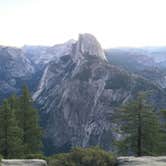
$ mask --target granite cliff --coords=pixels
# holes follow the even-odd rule
[[[113,122],[113,117],[114,113],[119,106],[135,96],[138,91],[151,91],[151,100],[153,100],[157,95],[164,100],[164,96],[156,86],[148,82],[141,77],[137,76],[109,63],[101,46],[94,36],[87,34],[80,34],[78,41],[71,45],[71,51],[63,55],[59,59],[52,60],[45,69],[44,73],[41,79],[38,89],[34,94],[33,97],[41,110],[42,124],[45,130],[45,138],[44,136],[46,152],[51,153],[59,151],[63,151],[71,147],[78,146],[85,147],[95,145],[99,145],[110,151],[113,138],[118,136],[114,131],[115,125]],[[161,103],[155,103],[160,105]]]

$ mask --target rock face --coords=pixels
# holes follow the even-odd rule
[[[143,157],[120,157],[118,158],[119,164],[117,165],[122,166],[165,166],[166,164],[166,156],[153,157],[149,156],[145,156]]]
[[[41,109],[41,114],[44,130],[45,128],[45,137],[46,153],[53,153],[57,150],[62,151],[67,147],[80,146],[85,147],[95,145],[100,145],[105,149],[110,151],[112,140],[117,135],[112,131],[115,126],[112,120],[114,112],[118,106],[130,99],[140,90],[150,90],[158,92],[158,89],[153,85],[140,78],[130,74],[124,70],[109,64],[100,45],[92,35],[88,34],[79,35],[78,41],[72,45],[71,51],[66,55],[61,56],[58,60],[52,60],[45,70],[38,89],[35,93],[33,97]]]
[[[77,45],[78,46],[78,50],[76,51],[79,51],[82,55],[89,56],[89,55],[99,57],[104,60],[106,60],[106,58],[102,48],[101,49],[101,45],[98,42],[95,37],[90,34],[80,34],[79,39],[79,41]],[[77,54],[76,56],[78,56]]]
[[[5,160],[3,159],[1,163],[2,166],[47,166],[47,165],[46,161],[37,159],[33,159],[21,160],[11,159],[13,160]]]

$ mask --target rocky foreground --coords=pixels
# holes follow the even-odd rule
[[[166,166],[166,156],[155,157],[151,157],[146,156],[142,157],[119,157],[118,160],[118,166]],[[35,159],[23,160],[15,160],[11,159],[13,160],[2,160],[1,166],[47,166],[47,165],[46,161],[42,160]]]
[[[119,157],[118,159],[119,163],[118,166],[166,166],[166,156],[158,157],[151,157],[145,156],[143,157]]]
[[[14,159],[10,160],[2,160],[2,162],[1,166],[47,166],[47,165],[46,161],[37,159],[33,159],[21,160]]]

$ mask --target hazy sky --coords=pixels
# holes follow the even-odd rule
[[[78,33],[91,33],[96,36],[104,48],[120,46],[139,46],[162,45],[166,45],[166,0],[0,0],[0,45],[6,45],[21,46],[25,44],[38,45],[52,45],[64,42],[72,38],[77,39]]]

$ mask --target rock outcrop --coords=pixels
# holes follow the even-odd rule
[[[148,156],[145,156],[141,157],[119,157],[118,160],[119,166],[165,166],[166,164],[166,156],[160,156],[156,157]]]
[[[4,159],[1,161],[1,166],[47,166],[47,165],[46,161],[37,159],[26,159],[22,160],[18,159],[12,159],[8,160]]]

